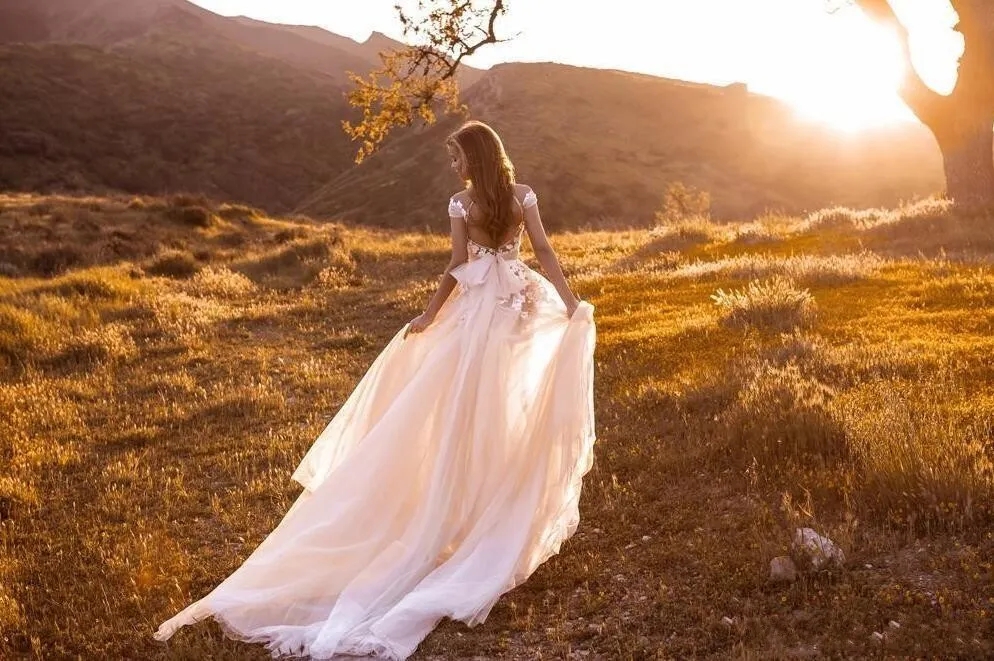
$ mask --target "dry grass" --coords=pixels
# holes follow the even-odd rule
[[[552,236],[581,294],[597,306],[597,460],[584,485],[581,528],[560,554],[498,603],[485,624],[473,630],[447,622],[423,644],[416,659],[441,659],[858,658],[985,658],[994,654],[990,633],[994,608],[992,472],[994,274],[985,262],[920,256],[904,249],[895,261],[859,255],[829,224],[808,229],[784,220],[758,245],[714,236],[667,257],[649,232],[592,232]],[[78,242],[77,264],[49,278],[26,268],[19,277],[0,280],[0,477],[0,658],[270,658],[261,648],[226,640],[214,623],[185,629],[164,646],[150,638],[155,625],[217,584],[266,536],[298,493],[288,474],[394,332],[425,304],[447,249],[445,237],[346,229],[237,211],[218,212],[211,228],[180,225],[163,217],[171,200],[33,198],[8,207],[1,220],[45,239],[32,248],[56,251],[66,237],[103,237],[73,218],[85,210],[95,225],[135,234],[120,257],[108,256],[101,241]],[[845,568],[804,575],[793,585],[770,585],[764,577],[771,557],[785,554],[796,525],[812,525],[844,546]],[[182,279],[153,275],[146,265],[167,250],[187,251],[203,267]],[[925,228],[898,220],[895,241],[949,248]],[[965,218],[952,240],[977,240],[987,231]],[[810,298],[788,276],[811,287],[819,304],[816,318],[804,312]],[[731,290],[725,314],[708,296]],[[873,253],[891,254],[881,234]]]
[[[753,326],[778,330],[787,330],[810,323],[815,313],[815,302],[809,291],[799,289],[791,278],[775,275],[765,280],[751,280],[743,289],[726,292],[720,288],[711,298],[723,312],[725,322],[734,327]]]
[[[709,278],[730,277],[738,279],[764,278],[774,275],[781,275],[791,279],[817,285],[834,285],[865,278],[877,272],[886,262],[870,251],[856,254],[828,255],[792,255],[785,257],[772,255],[754,254],[739,255],[710,261],[699,260],[677,266],[669,274],[675,278]]]

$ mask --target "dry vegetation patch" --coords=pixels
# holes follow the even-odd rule
[[[994,276],[983,262],[892,252],[884,242],[865,253],[833,252],[832,222],[779,219],[755,246],[735,227],[681,250],[659,250],[658,232],[588,232],[552,236],[579,291],[598,311],[596,460],[584,484],[581,527],[559,555],[499,602],[484,625],[473,629],[445,622],[416,655],[423,659],[829,657],[989,657],[994,593],[992,490],[991,305]],[[8,198],[2,215],[55,252],[63,239],[77,242],[80,262],[52,276],[33,271],[26,252],[17,277],[0,277],[0,459],[10,469],[0,477],[0,655],[6,658],[269,658],[264,650],[224,639],[213,623],[183,630],[164,647],[150,638],[155,625],[226,577],[269,532],[298,493],[288,474],[391,336],[426,303],[448,252],[445,236],[324,227],[302,218],[274,218],[204,200],[182,200],[212,211],[211,227],[175,222],[166,216],[176,199]],[[765,579],[770,559],[789,553],[790,537],[797,526],[813,526],[845,548],[847,564],[775,586]],[[187,274],[157,273],[150,267],[172,251],[193,257],[198,267]],[[131,236],[119,258],[97,250],[104,228]]]

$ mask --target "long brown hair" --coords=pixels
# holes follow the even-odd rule
[[[495,243],[499,242],[517,222],[514,211],[515,178],[513,165],[507,155],[500,137],[491,127],[480,121],[472,120],[465,123],[446,140],[447,144],[457,146],[464,156],[472,189],[472,198],[481,212],[482,226]]]

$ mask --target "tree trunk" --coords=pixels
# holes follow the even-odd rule
[[[994,206],[994,116],[966,122],[950,121],[947,129],[930,126],[942,153],[946,183],[946,195],[953,200],[958,207],[973,208]]]
[[[947,195],[957,206],[970,208],[994,207],[994,4],[989,0],[949,0],[959,19],[954,29],[963,36],[964,50],[959,62],[956,85],[948,96],[938,94],[927,85],[918,74],[912,61],[908,31],[895,14],[890,0],[855,0],[857,4],[873,18],[885,21],[895,28],[901,44],[905,66],[905,76],[900,92],[902,99],[915,114],[933,133],[943,156]]]

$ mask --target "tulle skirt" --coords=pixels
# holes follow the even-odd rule
[[[458,273],[459,287],[426,331],[404,337],[407,325],[395,335],[309,450],[291,477],[305,487],[279,524],[242,564],[215,589],[162,624],[154,637],[164,641],[181,627],[212,616],[231,638],[265,644],[273,655],[330,659],[345,655],[369,655],[404,660],[445,616],[473,625],[483,621],[500,596],[524,580],[576,530],[582,477],[591,467],[594,439],[593,384],[594,308],[584,301],[570,319],[550,282],[518,261],[508,262],[496,257],[478,260]]]

